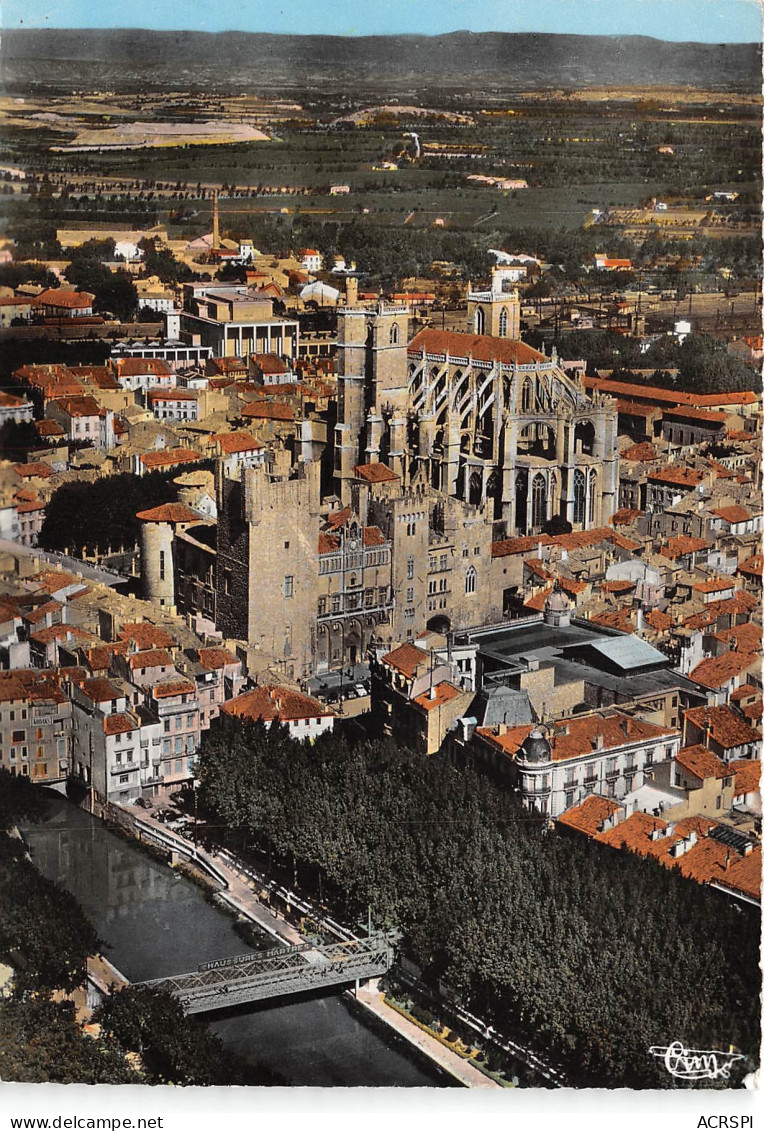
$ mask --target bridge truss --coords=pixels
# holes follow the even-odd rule
[[[279,946],[255,955],[244,955],[201,965],[196,971],[139,983],[143,987],[165,990],[176,996],[187,1014],[194,1014],[355,981],[379,976],[387,972],[393,962],[394,955],[392,941],[384,934],[374,934],[366,938],[318,946],[303,944],[295,946]]]

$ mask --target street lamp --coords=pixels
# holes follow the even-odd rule
[[[197,805],[197,791],[199,780],[193,775],[192,780],[193,810],[194,832],[194,859],[197,859],[198,849]]]

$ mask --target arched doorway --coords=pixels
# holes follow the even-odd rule
[[[579,421],[575,427],[575,439],[574,446],[577,454],[592,455],[593,453],[595,437],[595,430],[593,424],[589,421]]]

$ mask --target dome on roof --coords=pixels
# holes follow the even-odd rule
[[[544,623],[558,627],[563,627],[570,624],[570,613],[571,605],[568,596],[560,589],[556,587],[549,595],[544,606]]]
[[[561,589],[554,589],[547,599],[544,607],[545,611],[554,612],[561,612],[570,609],[570,602],[566,594]]]
[[[537,726],[531,732],[522,744],[518,756],[527,763],[539,763],[551,761],[551,745],[545,733]]]

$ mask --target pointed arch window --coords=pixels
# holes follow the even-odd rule
[[[543,475],[538,474],[533,478],[532,489],[532,523],[533,527],[539,527],[546,522],[547,514],[547,493],[546,482]]]
[[[469,595],[476,593],[477,576],[475,568],[470,566],[465,576],[465,594]]]
[[[586,479],[583,471],[576,469],[574,473],[573,494],[574,505],[573,506],[573,523],[584,523],[586,516]]]
[[[523,413],[527,413],[532,410],[533,394],[532,382],[528,377],[523,384],[522,390],[521,409]]]
[[[389,333],[389,342],[392,346],[398,344],[399,340],[399,326],[397,322],[391,325]]]
[[[588,519],[589,523],[593,525],[595,516],[596,491],[597,483],[597,475],[595,471],[591,471],[589,481],[589,496]]]
[[[507,337],[508,325],[508,316],[506,307],[502,307],[499,318],[499,337]]]
[[[485,313],[482,307],[477,307],[474,316],[474,331],[476,335],[483,335],[485,332]]]

